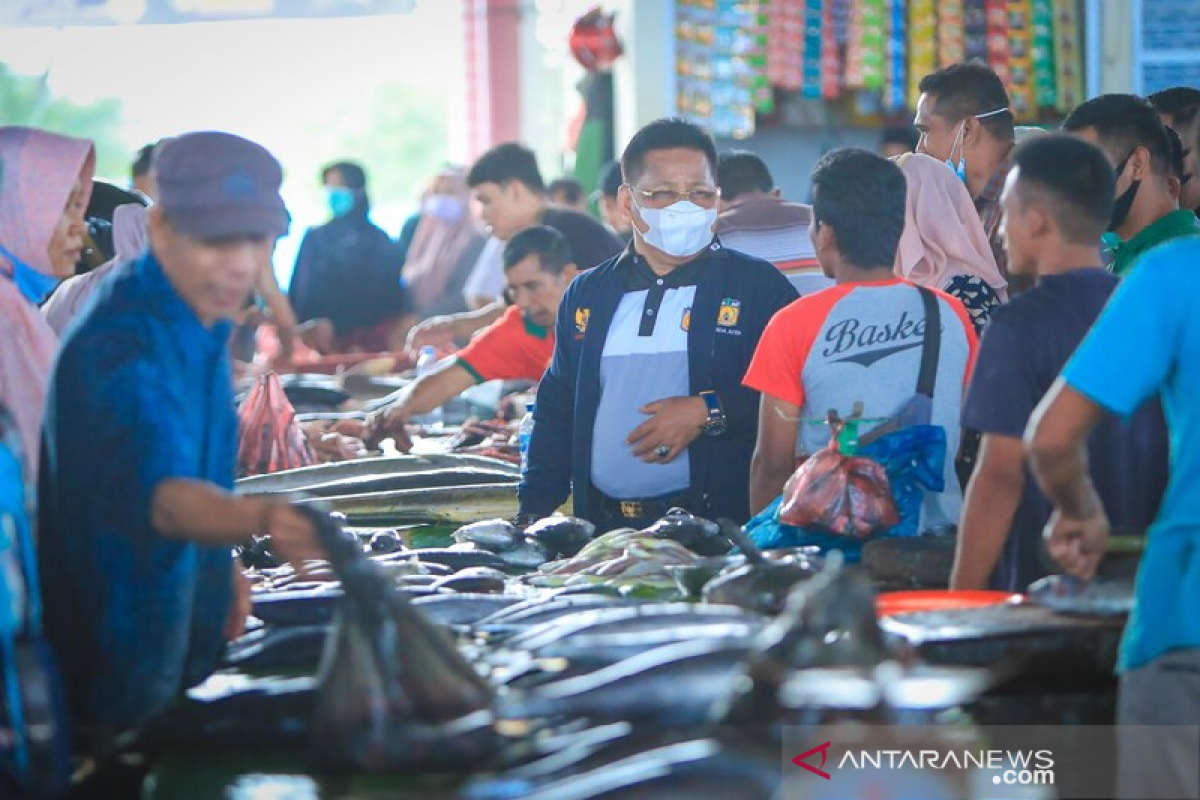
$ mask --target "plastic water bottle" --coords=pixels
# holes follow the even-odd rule
[[[518,437],[520,457],[521,459],[521,472],[524,473],[527,469],[529,447],[534,425],[534,417],[535,403],[526,403],[526,413],[520,423]]]
[[[423,346],[421,350],[415,368],[415,374],[418,379],[434,370],[437,364],[434,346]],[[442,422],[442,410],[440,406],[415,420],[424,425],[429,426]]]

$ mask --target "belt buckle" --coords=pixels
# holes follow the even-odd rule
[[[627,519],[637,519],[643,516],[643,506],[641,502],[633,501],[620,501],[619,505],[622,516]]]

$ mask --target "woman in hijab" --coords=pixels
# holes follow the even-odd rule
[[[960,300],[969,312],[977,331],[981,331],[994,308],[1007,300],[1007,284],[994,259],[983,227],[967,189],[954,173],[942,163],[924,154],[906,154],[895,159],[907,179],[906,225],[899,245],[895,266],[895,273],[918,284],[945,291]]]
[[[332,348],[339,352],[380,352],[390,350],[394,341],[402,343],[408,322],[407,299],[401,285],[402,259],[397,246],[386,233],[369,220],[370,203],[366,188],[366,175],[361,166],[346,161],[327,166],[322,176],[332,220],[308,231],[300,247],[288,296],[300,322],[326,320],[332,325],[334,337]]]
[[[482,248],[485,238],[469,207],[469,192],[463,171],[458,168],[448,168],[436,176],[423,199],[420,218],[403,269],[404,283],[415,312],[421,319],[466,311],[462,290]]]
[[[83,246],[84,217],[91,191],[96,153],[91,142],[24,127],[0,127],[0,405],[6,406],[14,416],[24,445],[27,469],[35,476],[45,394],[58,338],[37,309],[58,282],[72,275]]]
[[[121,265],[136,260],[147,247],[148,239],[146,221],[147,209],[139,204],[125,204],[117,207],[113,213],[112,232],[115,257],[87,273],[67,279],[53,293],[41,308],[42,315],[60,337],[64,334],[68,324],[78,315],[104,278]]]

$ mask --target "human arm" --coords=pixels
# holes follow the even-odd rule
[[[1006,541],[1025,487],[1024,454],[1022,440],[1009,436],[988,434],[983,437],[978,463],[966,493],[949,588],[960,590],[985,590]]]
[[[315,527],[307,518],[285,503],[254,497],[238,497],[208,482],[189,478],[172,478],[161,481],[154,489],[150,511],[151,525],[164,537],[210,546],[231,546],[245,541],[255,535],[270,535],[274,549],[280,557],[295,565],[324,555],[317,542]]]
[[[1035,413],[1025,440],[1033,472],[1043,492],[1056,508],[1045,532],[1047,548],[1051,556],[1070,572],[1086,579],[1093,577],[1100,560],[1107,550],[1110,526],[1102,504],[1093,484],[1088,470],[1087,441],[1091,432],[1104,417],[1104,409],[1059,379]]]
[[[475,384],[475,378],[459,362],[454,362],[435,372],[424,375],[398,393],[396,400],[387,406],[374,412],[368,417],[363,439],[369,448],[375,448],[384,439],[403,431],[403,426],[414,416],[425,414],[439,407]]]
[[[277,330],[280,346],[277,361],[286,363],[291,361],[294,354],[297,325],[297,317],[286,295],[282,293],[272,266],[268,263],[263,270],[258,285],[258,291],[270,313],[271,319]]]
[[[479,309],[458,314],[433,317],[412,327],[407,337],[406,350],[416,351],[425,346],[442,347],[458,341],[466,340],[476,333],[494,322],[502,316],[508,306],[501,300],[495,300]]]
[[[795,470],[800,408],[795,404],[764,394],[760,406],[758,435],[750,470],[750,505],[752,514],[759,513],[782,493],[785,483]]]
[[[529,445],[526,467],[518,491],[520,514],[541,517],[550,515],[567,500],[572,490],[573,438],[576,374],[574,347],[576,296],[577,284],[573,284],[567,291],[560,305],[556,320],[556,340],[551,363],[539,385],[534,412],[534,426]]]

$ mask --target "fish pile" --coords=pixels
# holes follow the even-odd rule
[[[833,555],[823,559],[804,547],[763,554],[731,528],[675,510],[644,530],[621,529],[598,535],[594,525],[574,517],[550,516],[522,530],[501,517],[443,529],[441,547],[417,547],[404,527],[344,528],[315,503],[304,506],[319,524],[330,557],[298,572],[288,565],[254,568],[253,629],[229,647],[223,672],[156,728],[160,740],[287,744],[317,768],[413,775],[454,774],[461,783],[448,792],[477,800],[573,798],[774,797],[780,792],[781,725],[817,725],[847,713],[852,719],[895,721],[889,709],[926,714],[972,702],[989,684],[986,671],[960,669],[957,675],[918,665],[880,629],[871,582]],[[308,679],[261,678],[283,671],[316,673]],[[234,670],[241,680],[220,688]],[[334,479],[371,479],[366,472]]]

